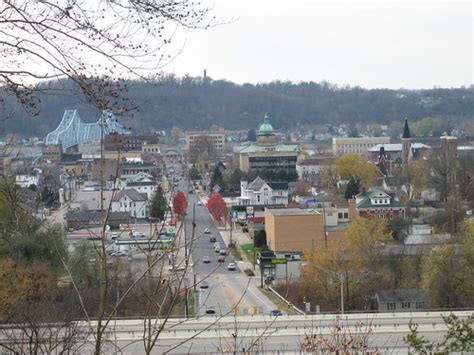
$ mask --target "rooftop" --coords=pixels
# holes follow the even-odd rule
[[[253,143],[253,144],[246,145],[237,147],[234,147],[234,153],[246,154],[253,153],[278,152],[299,152],[300,149],[298,145],[294,145],[278,144],[274,146],[270,147],[260,146]]]
[[[421,290],[417,289],[393,289],[391,290],[381,290],[376,293],[378,297],[380,302],[419,302],[424,300]]]
[[[379,144],[369,149],[369,152],[376,152],[376,153],[380,152],[380,148],[383,147],[386,153],[387,152],[401,152],[402,150],[402,143],[393,143],[389,144]],[[425,148],[427,149],[432,148],[431,147],[422,143],[412,143],[411,146],[412,149],[420,149]]]
[[[289,208],[283,208],[281,209],[268,209],[270,213],[271,213],[275,216],[306,216],[321,215],[321,213],[313,209],[309,209]]]
[[[125,190],[121,190],[114,196],[113,201],[118,201],[122,198],[126,196],[127,197],[131,200],[134,201],[146,201],[147,199],[147,194],[145,193],[140,193],[137,191],[133,189],[123,189]]]

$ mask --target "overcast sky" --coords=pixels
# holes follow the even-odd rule
[[[392,1],[380,0],[376,2],[296,0],[215,0],[213,13],[221,21],[230,23],[202,31],[179,34],[174,45],[184,45],[183,52],[176,60],[166,67],[166,71],[181,75],[201,76],[204,68],[212,79],[225,79],[240,83],[248,82],[253,83],[276,80],[307,81],[328,81],[336,84],[367,87],[404,88],[456,87],[473,84],[473,19],[474,11],[472,2],[406,1]]]

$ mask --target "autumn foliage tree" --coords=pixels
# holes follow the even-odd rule
[[[188,203],[186,198],[183,192],[181,192],[181,191],[177,193],[173,199],[173,212],[178,215],[182,217],[186,212],[187,206],[188,208]]]
[[[367,188],[371,186],[376,172],[375,166],[371,163],[362,159],[358,155],[352,154],[345,154],[338,158],[335,162],[336,170],[342,180],[352,180],[359,185]]]
[[[217,193],[213,193],[209,198],[207,205],[209,212],[216,221],[220,224],[222,223],[222,218],[227,214],[228,210],[227,206],[221,194]]]

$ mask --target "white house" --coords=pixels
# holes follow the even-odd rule
[[[149,216],[148,202],[147,193],[140,193],[133,189],[123,189],[116,194],[113,199],[112,204],[112,212],[130,212],[131,216],[135,218],[145,219]]]
[[[151,175],[144,172],[140,172],[136,174],[123,180],[122,185],[122,189],[133,189],[140,193],[146,193],[148,200],[152,199],[157,189],[158,184],[155,178]]]
[[[255,180],[249,183],[246,181],[241,181],[241,195],[239,199],[241,205],[288,205],[288,182],[266,182],[258,176]]]
[[[33,173],[27,174],[17,174],[16,177],[16,185],[18,185],[23,188],[27,188],[32,185],[35,185],[36,187],[40,187],[39,186],[41,171],[36,169]]]

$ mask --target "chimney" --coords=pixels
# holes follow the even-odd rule
[[[349,199],[348,202],[348,208],[349,218],[349,222],[351,222],[356,219],[359,215],[357,210],[356,207],[356,200],[354,199]]]

